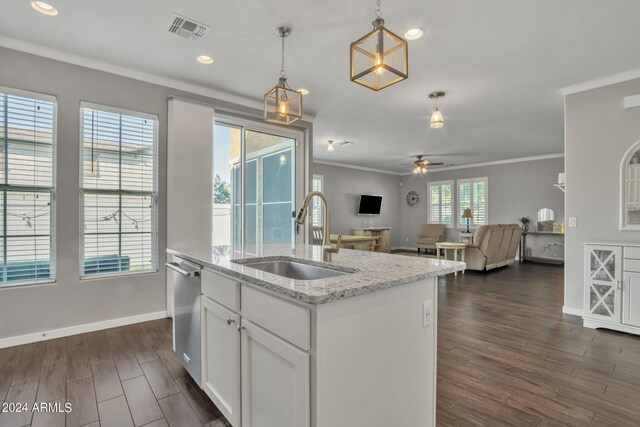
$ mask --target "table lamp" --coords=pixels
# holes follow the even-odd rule
[[[473,217],[471,210],[472,209],[467,208],[466,210],[465,208],[461,218],[466,219],[467,221],[467,226],[466,233],[469,233],[470,231],[469,227],[470,221]]]

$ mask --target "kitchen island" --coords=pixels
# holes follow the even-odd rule
[[[210,251],[199,253],[181,249],[168,249],[170,255],[202,266],[202,388],[234,427],[267,426],[282,427],[435,426],[437,276],[463,270],[464,263],[380,253],[346,250],[333,254],[331,262],[324,262],[321,246],[296,244],[240,247],[216,246]]]

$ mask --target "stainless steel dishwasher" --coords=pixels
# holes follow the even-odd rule
[[[174,302],[174,342],[176,355],[186,369],[199,386],[202,387],[201,339],[201,266],[177,257],[175,261],[166,263],[166,267],[173,270],[174,278],[173,288]]]

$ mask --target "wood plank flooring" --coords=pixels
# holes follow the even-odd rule
[[[160,320],[4,349],[0,349],[0,402],[27,402],[30,408],[34,402],[72,403],[73,411],[69,413],[0,413],[0,427],[85,427],[181,427],[185,426],[228,427],[226,421],[180,364],[171,349],[172,319]]]
[[[450,275],[439,279],[437,425],[442,426],[529,426],[640,426],[640,337],[616,332],[583,328],[579,317],[562,314],[563,292],[563,267],[526,263],[484,273],[467,271],[465,275]]]
[[[587,426],[640,426],[640,337],[620,333],[582,328],[579,317],[562,315],[563,271],[561,267],[526,263],[486,273],[468,272],[464,275],[449,275],[439,280],[437,426]],[[0,401],[73,403],[73,412],[68,414],[48,413],[0,414],[0,427],[45,427],[117,426],[176,427],[191,426],[224,427],[228,425],[220,413],[182,368],[171,349],[171,319],[149,322],[0,350]]]

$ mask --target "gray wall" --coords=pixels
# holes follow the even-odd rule
[[[330,231],[334,233],[353,234],[353,228],[362,227],[378,226],[391,227],[391,244],[392,248],[400,246],[400,177],[396,175],[366,171],[317,163],[313,164],[313,173],[324,175],[323,189],[329,200],[331,209],[331,218]],[[374,194],[383,196],[383,202],[380,216],[357,216],[358,198],[360,194]]]
[[[440,171],[429,172],[426,177],[420,178],[413,175],[402,177],[402,198],[411,190],[417,190],[423,198],[419,207],[411,208],[402,200],[401,219],[402,229],[401,246],[416,248],[416,237],[419,233],[421,225],[427,222],[427,183],[431,181],[441,181],[484,177],[488,177],[488,223],[519,223],[518,218],[526,216],[535,221],[537,211],[542,208],[550,208],[556,211],[558,223],[564,221],[564,193],[552,185],[557,182],[558,174],[564,170],[563,158],[546,159]],[[458,229],[447,229],[447,240],[458,240]],[[530,239],[527,245],[539,243]],[[460,227],[466,230],[466,225]]]
[[[256,117],[262,113],[253,109],[111,74],[11,50],[0,47],[0,86],[20,89],[57,96],[58,117],[57,150],[57,283],[48,285],[0,288],[0,339],[59,328],[161,311],[166,309],[165,270],[164,266],[166,242],[166,171],[167,101],[169,96],[177,96],[215,105],[219,109]],[[79,101],[85,101],[159,115],[159,222],[158,226],[159,272],[125,277],[80,280],[79,245]],[[310,125],[305,122],[304,126],[311,132]]]
[[[625,96],[640,94],[640,78],[630,81],[566,96],[565,101],[565,147],[567,182],[566,207],[567,217],[577,217],[577,227],[566,229],[565,308],[582,311],[583,303],[584,243],[602,241],[640,242],[640,232],[619,230],[619,183],[620,163],[627,149],[640,139],[640,108],[623,109],[623,100]]]

